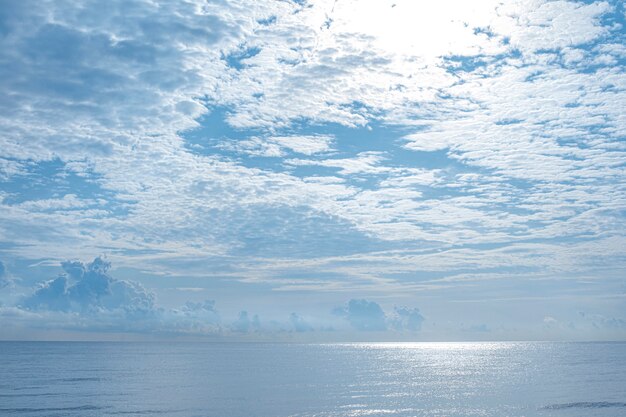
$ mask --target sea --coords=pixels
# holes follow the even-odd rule
[[[293,344],[281,343],[31,342],[0,342],[0,416],[124,416],[309,417],[388,416],[537,416],[580,417],[626,416],[626,343],[555,343],[549,342]]]

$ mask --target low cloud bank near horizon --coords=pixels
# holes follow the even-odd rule
[[[265,322],[259,313],[250,313],[245,309],[240,310],[236,318],[229,320],[223,318],[213,299],[200,302],[188,301],[179,307],[167,308],[159,306],[156,295],[137,281],[116,279],[110,275],[111,264],[105,257],[97,257],[88,263],[77,260],[60,262],[62,272],[57,277],[39,282],[30,292],[19,297],[14,306],[0,305],[0,322],[14,317],[17,323],[35,328],[48,326],[52,328],[90,332],[109,331],[185,334],[217,336],[275,335],[348,330],[360,332],[418,332],[424,319],[417,308],[397,307],[388,315],[377,302],[364,299],[350,299],[345,306],[336,308],[328,316],[334,321],[290,311],[283,321],[271,320]],[[9,276],[3,263],[0,277]]]
[[[394,307],[393,311],[389,314],[385,313],[383,309],[378,303],[364,299],[351,299],[346,306],[333,309],[332,314],[336,316],[344,318],[350,325],[354,329],[358,331],[371,331],[378,332],[390,330],[416,332],[420,331],[425,318],[420,312],[419,308]]]
[[[291,306],[269,312],[259,307],[228,305],[230,313],[224,314],[220,309],[220,301],[212,299],[188,299],[177,306],[166,307],[160,303],[154,291],[133,280],[115,278],[111,273],[111,263],[104,257],[97,257],[90,262],[71,260],[59,262],[60,273],[56,277],[38,280],[33,284],[25,285],[19,274],[9,270],[5,263],[1,262],[4,287],[0,288],[0,326],[5,330],[0,338],[11,338],[11,334],[35,335],[44,332],[73,332],[76,339],[86,339],[119,333],[140,337],[195,337],[217,340],[263,340],[267,341],[294,340],[324,341],[463,340],[510,340],[520,334],[518,329],[507,327],[496,317],[486,321],[476,321],[464,316],[457,317],[458,322],[442,323],[438,315],[425,315],[418,307],[403,305],[383,305],[373,297],[351,298],[331,309],[311,309],[311,304],[301,303],[302,311],[293,311]],[[618,314],[610,315],[581,311],[570,317],[559,314],[547,314],[539,318],[536,324],[537,332],[528,334],[547,339],[583,339],[593,335],[598,338],[617,341],[626,329],[626,320]],[[184,292],[190,296],[203,297],[194,292]]]

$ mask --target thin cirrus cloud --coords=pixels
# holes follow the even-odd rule
[[[265,316],[289,317],[291,310],[271,311],[278,293],[297,297],[308,290],[318,302],[276,328],[304,329],[306,322],[322,323],[332,304],[384,294],[385,330],[422,328],[421,313],[393,306],[414,305],[440,312],[449,321],[467,313],[456,308],[438,309],[437,298],[452,303],[483,298],[496,300],[518,294],[535,297],[533,282],[547,282],[545,292],[559,298],[561,311],[544,311],[526,327],[542,328],[542,318],[564,314],[580,320],[567,306],[575,299],[606,317],[615,317],[618,301],[600,307],[596,300],[621,292],[619,278],[624,272],[625,220],[624,147],[626,95],[625,88],[624,8],[619,2],[527,1],[460,2],[449,0],[434,5],[405,1],[336,1],[257,3],[238,1],[170,3],[152,2],[9,2],[0,13],[0,233],[2,258],[25,268],[14,275],[30,275],[27,265],[107,254],[117,267],[154,277],[168,276],[192,280],[169,288],[143,277],[139,286],[118,289],[147,304],[139,294],[157,292],[168,301],[179,288],[206,288],[227,294],[256,292],[265,304],[254,307],[263,326]],[[31,312],[43,307],[46,297],[58,297],[47,310],[84,313],[93,308],[72,298],[77,290],[70,277],[47,283],[29,298]],[[230,327],[212,316],[210,307],[166,308],[172,323],[201,311],[209,329]],[[10,291],[22,294],[47,275],[13,282]],[[233,310],[234,330],[258,328]],[[185,293],[191,303],[203,303],[203,290]]]
[[[12,283],[12,280],[9,273],[7,268],[4,262],[0,261],[0,289],[7,287]]]

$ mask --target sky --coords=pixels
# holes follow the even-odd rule
[[[206,340],[330,341],[363,340],[626,340],[626,11],[621,1],[454,1],[420,2],[407,0],[145,1],[0,0],[0,339],[188,338]]]

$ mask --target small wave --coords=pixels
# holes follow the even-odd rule
[[[88,405],[82,405],[84,406],[66,407],[55,407],[37,408],[31,407],[9,408],[0,408],[0,412],[11,413],[37,413],[48,412],[71,411],[90,411],[101,410],[109,407],[103,407]]]
[[[107,412],[107,415],[145,415],[164,414],[179,413],[189,411],[187,410],[155,410],[151,409],[150,410],[146,410],[124,411],[113,411]]]
[[[569,403],[557,404],[549,405],[542,408],[547,409],[556,410],[561,409],[584,408],[590,409],[609,408],[626,408],[626,402],[613,402],[601,401],[599,402],[573,402]]]
[[[25,393],[21,394],[19,393],[17,394],[0,394],[0,398],[10,398],[31,397],[46,397],[59,396],[63,394],[59,393]]]
[[[103,378],[93,377],[73,377],[71,378],[64,378],[60,379],[60,381],[65,382],[76,382],[95,381],[101,381],[102,379]]]

